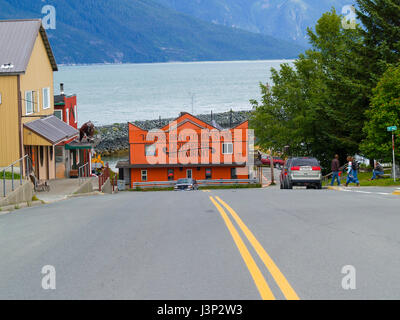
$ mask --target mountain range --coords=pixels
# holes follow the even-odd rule
[[[249,31],[268,35],[304,46],[308,45],[307,35],[306,31],[308,27],[313,27],[324,12],[330,11],[333,6],[340,15],[342,12],[342,8],[346,5],[352,4],[354,0],[259,0],[156,0],[165,6],[194,17],[220,25],[243,29]]]
[[[303,50],[301,46],[266,35],[251,32],[237,28],[217,24],[187,15],[163,4],[152,0],[117,0],[113,1],[103,0],[54,0],[50,1],[14,0],[0,0],[0,19],[16,19],[41,18],[46,15],[41,13],[44,5],[53,5],[56,10],[56,29],[47,31],[58,64],[150,62],[219,60],[244,60],[294,58]]]

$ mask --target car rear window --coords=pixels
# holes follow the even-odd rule
[[[303,158],[299,159],[294,159],[291,164],[293,166],[320,166],[320,165],[317,159],[313,158]]]
[[[179,184],[186,184],[192,182],[188,179],[180,179],[176,182]]]

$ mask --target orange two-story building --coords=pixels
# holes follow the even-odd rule
[[[243,179],[249,179],[248,160],[248,120],[230,129],[223,129],[207,123],[188,113],[182,113],[179,117],[164,127],[149,131],[143,129],[129,122],[129,161],[119,163],[120,173],[125,172],[123,179],[128,180],[131,186],[136,182],[154,182],[173,181],[183,178],[192,178],[198,180]]]

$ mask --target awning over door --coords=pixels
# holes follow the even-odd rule
[[[51,146],[78,136],[79,131],[61,120],[54,116],[50,116],[45,118],[36,120],[28,123],[24,124],[24,128],[23,132],[24,138],[24,145],[36,145]]]

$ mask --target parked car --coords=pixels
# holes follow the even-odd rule
[[[175,191],[184,190],[188,191],[191,190],[198,190],[199,187],[197,181],[193,179],[187,178],[183,179],[179,179],[175,185],[174,189]]]
[[[280,167],[284,165],[284,160],[281,158],[277,157],[273,157],[273,163],[275,167]],[[263,165],[270,165],[270,157],[266,155],[264,156],[262,156],[261,161]]]
[[[313,187],[318,189],[322,189],[322,176],[321,167],[319,161],[315,158],[302,157],[300,158],[289,158],[285,163],[280,175],[280,189],[291,189],[295,186],[305,186],[309,188]]]

